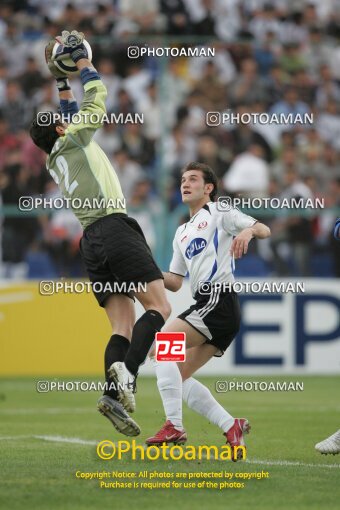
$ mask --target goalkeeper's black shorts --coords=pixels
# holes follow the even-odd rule
[[[155,280],[163,278],[162,274],[155,262],[150,249],[146,242],[144,235],[137,221],[123,213],[114,213],[96,221],[85,229],[80,244],[80,250],[89,278],[92,283],[92,288],[100,306],[105,306],[105,301],[111,294],[123,294],[133,298],[133,289],[143,288],[143,285]]]

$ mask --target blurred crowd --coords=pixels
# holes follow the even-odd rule
[[[44,46],[64,29],[83,31],[92,46],[94,63],[108,90],[107,111],[116,115],[141,114],[144,122],[107,123],[94,136],[110,159],[120,179],[130,214],[138,220],[161,266],[165,263],[157,249],[161,242],[170,253],[173,230],[159,227],[160,218],[175,215],[183,221],[179,188],[181,168],[190,161],[206,162],[214,169],[219,178],[220,194],[235,194],[239,196],[325,198],[325,208],[307,216],[298,211],[287,215],[263,214],[261,219],[273,229],[269,243],[255,243],[249,256],[250,266],[241,266],[243,274],[313,276],[340,276],[340,245],[331,236],[340,200],[340,45],[340,1],[276,0],[269,2],[258,0],[100,0],[53,1],[49,0],[2,0],[0,7],[0,198],[3,208],[1,232],[2,277],[78,276],[84,274],[77,248],[82,229],[70,210],[61,210],[22,217],[15,213],[20,196],[58,196],[58,190],[46,170],[44,154],[32,144],[27,131],[35,112],[58,109],[58,93],[44,61]],[[213,126],[207,125],[207,112],[258,113],[313,114],[313,123],[262,124],[255,122],[226,122]],[[130,60],[127,49],[131,45],[157,47],[214,47],[214,57],[146,57]],[[79,103],[83,94],[79,78],[74,77],[71,84]]]

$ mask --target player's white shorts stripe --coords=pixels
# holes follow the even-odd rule
[[[199,315],[203,318],[215,307],[219,299],[221,289],[218,289],[214,291],[212,295],[213,298],[210,303],[209,306],[205,306],[204,308],[199,311]]]
[[[215,295],[216,291],[217,290],[213,288],[208,301],[202,308],[197,310],[198,314],[200,315],[205,312],[206,309],[210,307]]]
[[[203,318],[215,307],[218,302],[220,296],[221,290],[221,288],[217,289],[216,289],[212,295],[213,295],[213,299],[209,306],[207,308],[207,306],[200,310],[199,309],[199,314],[201,318]]]
[[[203,318],[215,308],[218,302],[220,297],[221,289],[218,289],[218,290],[215,297],[213,302],[208,310],[205,311],[203,315],[200,316]]]

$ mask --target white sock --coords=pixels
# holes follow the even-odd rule
[[[191,377],[183,382],[183,400],[187,403],[188,407],[205,417],[212,423],[221,428],[224,433],[230,429],[234,423],[234,419],[214,398],[208,388],[195,379]]]
[[[171,421],[177,430],[183,430],[182,417],[182,378],[176,362],[160,362],[154,361],[157,378],[157,384],[162,400],[164,409],[167,419]]]

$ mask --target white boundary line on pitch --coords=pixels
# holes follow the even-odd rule
[[[301,467],[324,468],[340,468],[340,464],[318,464],[304,463],[297,461],[291,461],[281,460],[283,461],[277,460],[278,461],[272,460],[268,460],[254,459],[250,460],[246,459],[245,464],[256,464],[272,466],[294,466]]]
[[[35,435],[31,437],[33,437],[36,439],[40,439],[46,441],[55,442],[70,443],[74,444],[91,445],[97,445],[99,441],[93,440],[85,440],[78,438],[69,438],[61,436],[51,436],[39,435]]]
[[[34,436],[24,435],[18,435],[16,436],[0,436],[0,441],[3,440],[9,440],[26,439],[31,438]]]
[[[84,440],[80,438],[70,438],[61,436],[29,435],[20,435],[16,436],[0,436],[0,441],[5,440],[30,439],[37,439],[45,441],[65,443],[79,444],[84,445],[96,445],[100,442],[96,440]]]
[[[62,408],[38,408],[16,409],[4,409],[0,411],[0,415],[20,415],[43,414],[82,414],[93,413],[93,408],[79,408],[66,407]]]
[[[272,466],[300,467],[317,468],[340,469],[340,464],[320,464],[304,463],[297,461],[275,460],[247,459],[244,464],[254,464]],[[45,441],[74,444],[89,445],[97,445],[99,441],[93,440],[84,440],[80,438],[70,438],[61,436],[35,435],[23,435],[19,436],[0,436],[0,440],[9,440],[26,439],[30,438],[37,439]],[[206,456],[202,456],[206,460],[210,460]]]
[[[319,464],[305,463],[297,461],[277,460],[271,460],[251,459],[247,459],[244,461],[242,461],[245,465],[250,464],[255,464],[267,466],[275,466],[300,467],[323,468],[333,468],[338,469],[340,468],[340,464]],[[202,455],[202,459],[206,460],[210,460],[206,454]],[[210,459],[215,460],[219,462],[225,462],[225,460],[217,459]]]

